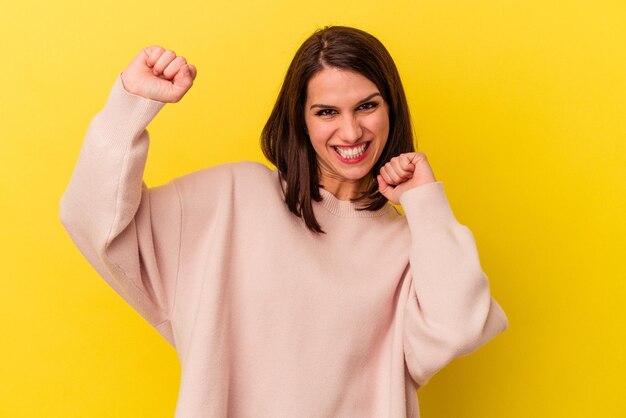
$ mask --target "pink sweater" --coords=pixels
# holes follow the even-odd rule
[[[314,213],[327,235],[315,236],[284,204],[277,172],[257,162],[229,163],[193,172],[151,189],[142,181],[149,145],[148,124],[165,104],[126,92],[118,75],[105,105],[90,123],[73,175],[60,201],[60,219],[79,250],[104,280],[176,349],[182,368],[176,417],[289,418],[387,418],[420,417],[416,391],[453,358],[471,353],[508,327],[507,316],[490,294],[488,279],[482,270],[472,232],[457,221],[449,205],[442,182],[428,183],[403,193],[401,201],[406,217],[389,204],[376,212],[358,212],[350,201],[341,201],[322,188],[323,202],[314,202]]]

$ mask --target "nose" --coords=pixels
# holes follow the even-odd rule
[[[348,143],[355,143],[361,138],[362,134],[362,130],[360,122],[356,116],[352,115],[347,115],[341,120],[341,125],[339,131],[339,138]]]

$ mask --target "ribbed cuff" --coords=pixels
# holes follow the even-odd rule
[[[430,223],[438,223],[457,222],[445,193],[443,182],[438,181],[420,185],[403,193],[400,198],[400,202],[409,222],[416,221]]]
[[[121,79],[121,72],[117,77],[112,87],[107,100],[103,108],[97,115],[98,128],[108,132],[107,138],[109,138],[113,146],[124,149],[128,148],[131,140],[144,130],[160,110],[167,103],[157,101],[133,94],[124,89]]]

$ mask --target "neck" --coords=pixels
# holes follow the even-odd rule
[[[365,178],[357,180],[341,180],[327,177],[320,180],[320,186],[335,196],[339,200],[348,201],[357,197],[366,190],[367,182]]]

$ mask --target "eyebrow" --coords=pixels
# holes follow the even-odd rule
[[[382,97],[380,93],[376,91],[376,93],[371,94],[357,103],[357,106],[362,104],[372,99],[373,97],[380,96]],[[310,106],[310,110],[316,107],[321,108],[337,109],[337,107],[332,105],[318,104],[314,104]]]

